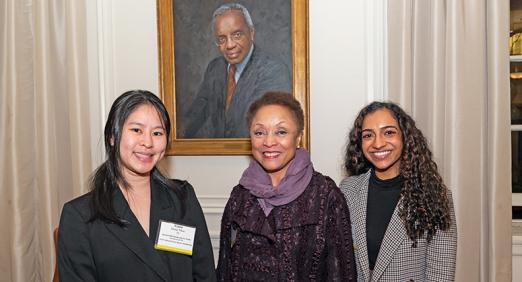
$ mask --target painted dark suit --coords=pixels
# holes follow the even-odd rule
[[[197,96],[185,115],[186,125],[180,137],[185,138],[245,138],[250,136],[246,125],[245,116],[250,104],[262,95],[269,91],[279,91],[292,92],[292,79],[287,66],[283,63],[272,58],[255,47],[251,56],[237,83],[230,105],[226,113],[224,112],[226,93],[227,71],[228,62],[221,55],[210,62],[204,75],[203,81],[199,89]]]
[[[208,232],[203,214],[192,187],[187,182],[181,181],[175,182],[187,191],[187,196],[185,201],[186,209],[185,213],[181,213],[181,201],[172,190],[160,184],[152,182],[151,187],[150,237],[148,237],[131,211],[120,189],[116,189],[113,198],[114,209],[120,218],[129,223],[124,227],[99,220],[88,222],[91,214],[90,206],[91,200],[91,192],[64,204],[60,221],[58,245],[58,268],[60,281],[215,281],[215,276],[213,255]],[[196,231],[192,256],[153,249],[160,219],[190,226],[196,227]]]

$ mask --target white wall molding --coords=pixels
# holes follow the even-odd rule
[[[522,281],[522,268],[519,266],[522,265],[522,236],[518,235],[514,235],[512,238],[512,281]]]
[[[202,208],[207,224],[216,263],[217,263],[218,253],[219,255],[220,231],[220,225],[223,212],[229,197],[224,195],[198,195],[198,200]]]
[[[367,79],[367,103],[376,100],[381,101],[387,99],[387,54],[387,0],[368,0],[366,3],[366,39]]]
[[[198,196],[198,201],[199,201],[205,215],[217,215],[221,216],[228,200],[228,196],[212,195],[201,195],[203,196]]]
[[[522,206],[522,193],[512,193],[512,205],[515,206]]]
[[[512,239],[512,252],[513,256],[517,256],[522,257],[522,236],[513,236]]]
[[[198,195],[198,200],[201,206],[206,219],[213,248],[215,257],[217,258],[219,248],[220,230],[220,225],[223,212],[229,197],[224,195],[210,195]]]
[[[100,81],[99,92],[101,97],[102,121],[105,122],[111,104],[115,97],[114,88],[114,80],[115,76],[114,71],[114,54],[115,56],[114,47],[113,31],[112,8],[112,1],[97,0],[98,12],[98,49],[99,83]]]
[[[112,9],[112,1],[97,0],[97,1],[86,1],[87,20],[86,24],[87,34],[87,54],[89,62],[88,67],[89,100],[90,122],[90,131],[92,168],[99,166],[105,160],[105,156],[103,132],[108,112],[114,98],[114,76],[113,61],[114,55]]]

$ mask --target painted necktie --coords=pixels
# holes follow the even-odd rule
[[[227,88],[226,97],[225,110],[226,112],[231,102],[232,97],[235,89],[236,84],[235,79],[235,65],[230,65],[227,78]]]

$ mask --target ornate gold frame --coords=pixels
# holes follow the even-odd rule
[[[173,0],[157,0],[157,12],[159,63],[160,95],[170,115],[172,123],[172,128],[169,146],[167,150],[167,155],[248,155],[252,152],[249,138],[223,138],[201,139],[178,139],[176,135],[176,113],[174,55],[173,12]],[[308,0],[291,0],[292,46],[292,60],[293,92],[294,96],[302,105],[305,115],[305,124],[301,146],[310,150],[309,129],[309,74],[308,31]]]

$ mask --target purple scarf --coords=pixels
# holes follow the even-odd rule
[[[248,168],[244,171],[239,183],[247,189],[250,193],[256,197],[265,215],[268,216],[274,207],[284,205],[290,203],[302,194],[310,182],[313,174],[313,166],[310,159],[309,153],[303,149],[297,149],[294,159],[290,163],[285,175],[277,187],[272,186],[271,179],[267,172],[261,166],[256,160],[252,160]]]

